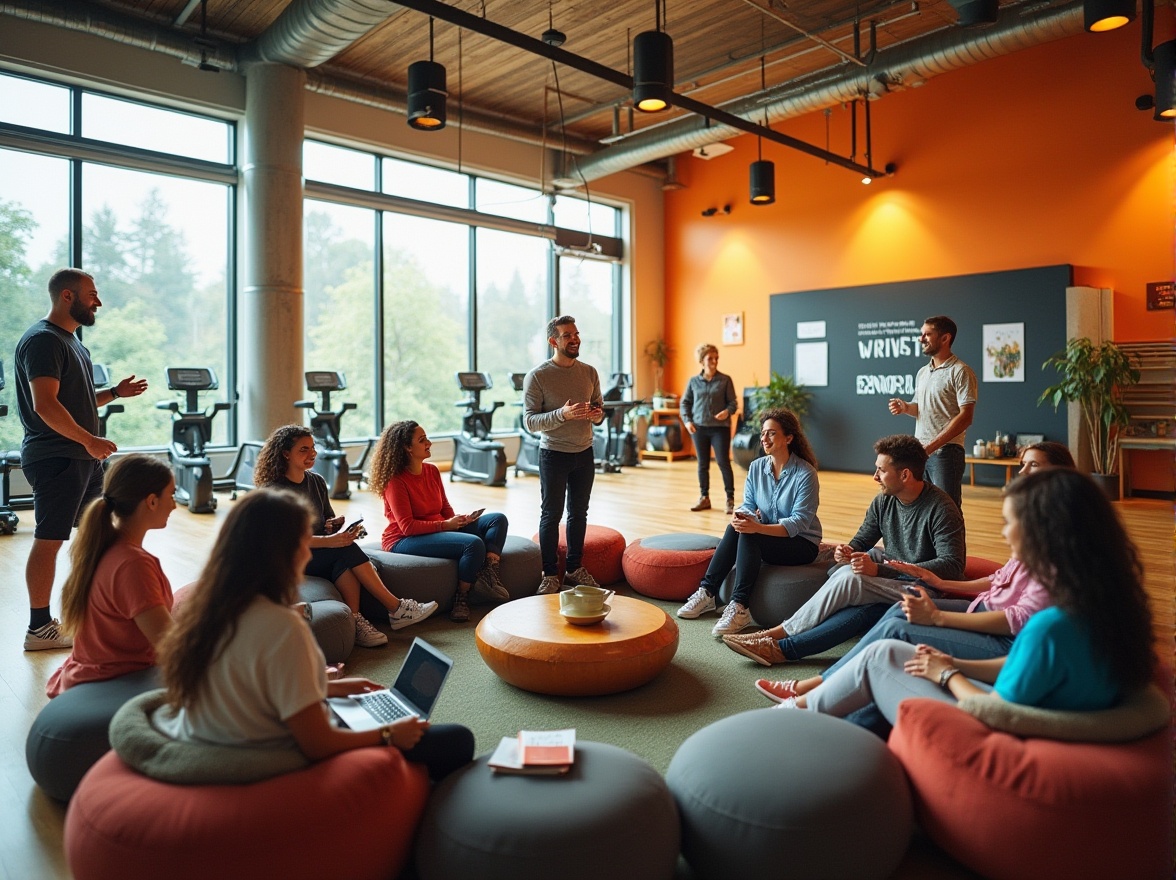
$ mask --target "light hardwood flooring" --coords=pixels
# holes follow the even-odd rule
[[[0,536],[0,664],[0,878],[69,878],[61,847],[64,808],[46,798],[33,783],[25,766],[24,747],[28,727],[45,702],[44,683],[65,655],[61,652],[23,653],[20,642],[28,620],[23,571],[31,539],[32,511],[21,511],[22,525],[14,536]],[[720,509],[697,514],[689,511],[698,494],[694,461],[652,462],[616,474],[596,476],[589,522],[614,527],[631,540],[661,533],[690,531],[720,534],[726,522]],[[1157,650],[1171,661],[1173,642],[1173,507],[1167,502],[1132,499],[1116,505],[1144,557],[1147,587],[1155,615]],[[147,548],[159,556],[174,588],[189,582],[197,575],[215,533],[233,501],[220,494],[220,508],[215,515],[194,515],[180,507],[165,530],[149,534]],[[504,489],[459,482],[447,484],[451,502],[459,513],[482,507],[507,513],[511,533],[529,537],[537,532],[539,500],[537,477],[512,477]],[[853,535],[876,488],[868,475],[822,472],[820,514],[827,540],[844,540]],[[964,486],[963,493],[969,554],[1005,562],[1009,553],[1000,535],[1000,489]],[[336,502],[336,510],[350,520],[362,514],[374,542],[385,524],[381,500],[366,492],[357,492],[350,501]],[[64,550],[57,571],[58,588],[68,565]],[[723,485],[712,464],[711,488]],[[736,477],[741,495],[743,472],[736,466]]]

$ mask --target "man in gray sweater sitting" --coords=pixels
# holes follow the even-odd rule
[[[525,426],[532,432],[540,434],[539,469],[541,496],[539,539],[544,575],[538,589],[538,594],[557,593],[563,588],[558,575],[559,525],[565,500],[568,513],[566,532],[567,538],[566,580],[581,586],[600,586],[581,564],[590,496],[594,480],[593,424],[600,424],[604,417],[599,377],[594,368],[579,361],[580,336],[573,317],[560,315],[547,324],[548,342],[555,350],[554,355],[528,373],[523,382]]]
[[[912,561],[947,580],[962,580],[966,557],[965,526],[960,510],[945,492],[924,479],[927,454],[919,441],[910,435],[892,435],[876,441],[874,448],[877,455],[874,479],[879,485],[879,493],[871,503],[861,527],[849,543],[836,546],[833,560],[839,564],[824,585],[788,619],[769,630],[750,634],[724,636],[725,645],[763,665],[788,662],[816,654],[870,628],[892,603],[902,600],[904,590],[914,580],[887,564],[885,560]],[[875,605],[877,612],[854,614],[846,609]],[[928,596],[941,597],[941,591],[921,584]],[[874,545],[883,540],[885,551]]]

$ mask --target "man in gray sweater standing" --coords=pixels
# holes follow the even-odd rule
[[[524,421],[529,431],[541,434],[539,460],[541,503],[539,536],[544,574],[537,594],[558,593],[562,587],[558,574],[559,525],[565,500],[568,512],[567,537],[566,580],[581,586],[599,586],[593,577],[581,564],[587,523],[587,513],[595,472],[593,449],[593,424],[600,424],[604,417],[599,377],[594,368],[579,361],[580,337],[573,316],[559,316],[547,324],[547,339],[556,352],[552,357],[529,372],[524,379]]]

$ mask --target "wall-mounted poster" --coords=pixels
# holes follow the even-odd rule
[[[797,383],[804,386],[823,387],[828,387],[828,341],[818,342],[798,342],[795,347],[795,367],[794,378]]]
[[[1008,324],[983,324],[984,364],[982,378],[983,382],[1024,382],[1024,323],[1010,323]]]
[[[723,316],[722,337],[722,341],[724,345],[742,345],[744,341],[743,324],[743,312],[727,314]]]

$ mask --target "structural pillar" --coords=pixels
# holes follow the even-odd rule
[[[292,404],[303,396],[303,202],[302,157],[305,74],[301,69],[274,63],[255,63],[246,70],[246,110],[242,154],[242,281],[238,306],[239,440],[263,440],[275,427],[300,420]]]

